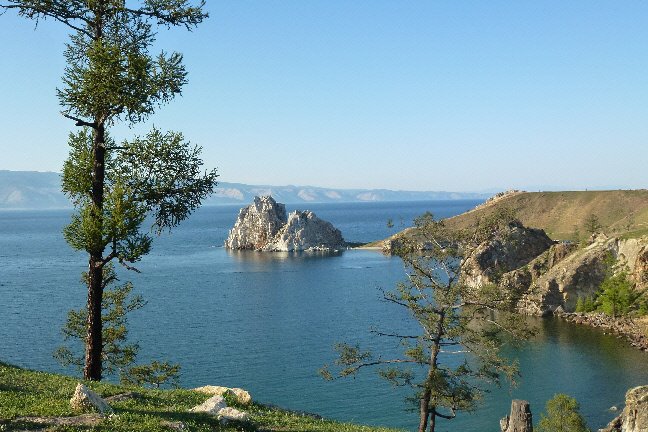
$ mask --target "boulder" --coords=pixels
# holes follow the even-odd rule
[[[346,244],[339,230],[330,223],[319,218],[312,211],[296,211],[287,216],[284,204],[277,203],[272,197],[255,197],[253,204],[240,210],[235,226],[230,231],[225,244],[225,248],[238,250],[247,249],[262,251],[284,251],[288,252],[301,251],[332,251],[344,248]]]
[[[254,202],[249,206],[241,209],[234,226],[230,231],[228,237],[225,242],[225,247],[229,249],[241,250],[246,249],[259,250],[271,240],[287,222],[287,217],[285,205],[278,203],[270,196],[254,197]]]
[[[113,412],[112,408],[108,404],[104,399],[81,383],[78,383],[75,390],[74,394],[70,400],[71,409],[78,411],[85,411],[89,410],[98,412],[102,414],[109,414]]]
[[[190,412],[205,413],[210,415],[217,416],[222,409],[227,407],[226,401],[222,396],[218,395],[214,395],[201,404],[194,407],[190,409]]]
[[[235,421],[244,422],[249,421],[249,416],[246,412],[235,409],[236,408],[227,407],[220,410],[218,414],[218,417],[221,422],[226,424],[231,421]]]
[[[234,395],[236,398],[238,403],[245,405],[251,403],[252,399],[250,393],[240,388],[233,388],[218,386],[208,385],[192,389],[195,391],[211,395],[216,395],[223,396],[228,393]]]
[[[511,406],[511,413],[500,420],[500,428],[502,432],[533,432],[532,419],[529,402],[522,400],[513,400]]]
[[[287,222],[271,241],[264,246],[261,250],[268,251],[331,251],[338,250],[345,247],[345,242],[339,230],[335,228],[332,224],[319,218],[312,211],[294,211],[289,216]]]

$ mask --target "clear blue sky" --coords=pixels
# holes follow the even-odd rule
[[[180,29],[160,30],[158,48],[183,52],[190,75],[183,97],[160,109],[147,125],[115,131],[117,138],[145,132],[150,125],[183,131],[188,139],[203,146],[206,164],[219,168],[222,181],[262,184],[461,191],[514,188],[648,188],[648,1],[384,1],[379,0],[207,1],[210,18],[192,34]],[[0,18],[0,169],[59,171],[67,154],[66,137],[74,125],[60,116],[55,94],[64,66],[63,52],[67,29],[49,20],[38,25],[9,13]]]

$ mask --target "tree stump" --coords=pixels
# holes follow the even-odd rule
[[[529,402],[522,400],[513,400],[511,406],[511,412],[509,416],[507,416],[500,420],[500,427],[502,432],[533,432],[532,419]]]

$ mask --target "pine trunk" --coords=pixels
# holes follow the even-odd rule
[[[94,132],[93,141],[93,153],[92,198],[93,206],[92,213],[95,226],[99,228],[98,233],[99,238],[93,240],[93,246],[90,251],[89,266],[88,270],[87,329],[84,374],[86,380],[100,381],[102,377],[102,352],[103,348],[101,311],[103,292],[103,254],[104,250],[102,238],[100,237],[102,232],[105,171],[105,126],[97,121],[97,126]]]

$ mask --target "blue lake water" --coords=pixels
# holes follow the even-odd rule
[[[395,390],[369,371],[347,380],[324,382],[316,373],[321,366],[334,359],[332,344],[341,341],[356,342],[386,356],[398,354],[398,342],[370,336],[372,326],[384,330],[415,331],[405,312],[380,300],[380,288],[390,289],[405,276],[399,259],[373,251],[352,250],[331,256],[274,253],[228,252],[221,246],[236,217],[239,206],[204,207],[174,232],[156,239],[152,252],[138,266],[142,274],[121,272],[121,281],[131,280],[149,304],[131,315],[131,338],[140,342],[142,363],[156,358],[181,363],[183,387],[211,384],[242,387],[250,390],[255,400],[347,421],[414,429],[418,415],[405,411],[407,391]],[[0,211],[0,360],[30,368],[63,372],[50,353],[63,342],[60,330],[68,309],[85,304],[85,288],[78,282],[85,265],[85,255],[70,250],[60,234],[69,217],[69,211]],[[498,420],[508,412],[511,398],[529,399],[537,419],[546,401],[556,393],[566,393],[578,398],[591,428],[601,427],[614,416],[607,408],[622,404],[624,392],[634,385],[648,384],[648,356],[596,330],[570,325],[554,320],[531,320],[537,327],[537,336],[520,350],[509,350],[507,355],[520,360],[522,379],[517,389],[493,388],[478,411],[441,424],[440,430],[498,431]],[[383,238],[427,210],[441,217],[460,213],[476,205],[474,201],[335,204],[302,205],[340,228],[347,241],[361,242]],[[385,224],[391,218],[397,226],[390,230]]]

